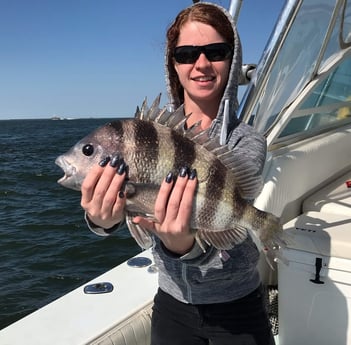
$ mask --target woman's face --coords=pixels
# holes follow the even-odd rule
[[[184,64],[175,62],[175,69],[178,75],[180,82],[184,89],[184,96],[185,102],[189,98],[196,102],[205,102],[209,101],[219,103],[222,97],[228,78],[230,67],[230,58],[223,61],[209,61],[206,57],[204,53],[201,53],[198,59],[193,64]],[[214,43],[218,43],[225,42],[224,38],[211,26],[209,25],[194,21],[189,21],[182,26],[176,47],[183,46],[202,46]]]

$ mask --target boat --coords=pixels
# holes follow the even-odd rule
[[[244,65],[242,82],[248,84],[237,115],[267,137],[268,153],[263,175],[264,183],[262,191],[255,201],[255,207],[278,215],[289,238],[286,248],[280,249],[282,259],[271,269],[262,253],[259,265],[262,280],[268,291],[267,300],[277,345],[340,345],[351,344],[351,2],[344,0],[287,0],[257,66]],[[150,326],[153,298],[157,289],[157,271],[151,253],[147,250],[0,331],[1,345],[38,344],[78,345],[82,344],[105,345],[150,344]],[[230,8],[236,16],[241,5],[241,1],[231,1]]]

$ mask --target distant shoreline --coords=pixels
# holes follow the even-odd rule
[[[93,120],[106,119],[108,120],[119,119],[117,120],[131,118],[133,117],[122,116],[118,116],[114,117],[109,116],[107,117],[102,116],[100,117],[73,117],[75,118],[69,117],[50,117],[30,118],[8,118],[0,119],[0,121],[26,121],[41,120],[60,121],[83,120]]]

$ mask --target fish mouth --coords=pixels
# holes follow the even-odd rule
[[[64,176],[60,178],[57,182],[60,184],[65,185],[67,180],[68,180],[73,176],[76,174],[76,168],[69,163],[63,156],[59,156],[55,161],[55,164],[59,166],[63,171],[64,172]]]

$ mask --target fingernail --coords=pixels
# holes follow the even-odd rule
[[[171,183],[173,179],[173,173],[171,172],[169,172],[166,177],[165,180],[166,183]]]
[[[179,176],[181,177],[185,177],[187,175],[188,171],[188,167],[183,167],[180,169]]]
[[[126,166],[125,162],[123,161],[122,161],[117,170],[117,174],[121,175],[125,172]]]
[[[190,180],[194,180],[196,178],[197,174],[197,173],[196,169],[192,169],[189,174],[189,178]]]
[[[116,168],[120,160],[120,156],[118,155],[117,155],[113,157],[110,162],[110,166],[114,168]]]
[[[126,163],[125,167],[124,172],[125,170],[125,176],[126,174],[125,179],[128,180],[129,180],[129,167]]]
[[[101,167],[105,167],[107,165],[111,158],[108,156],[106,157],[99,162],[99,164]]]
[[[123,199],[125,195],[123,191],[119,191],[118,195],[119,197],[119,198]]]

